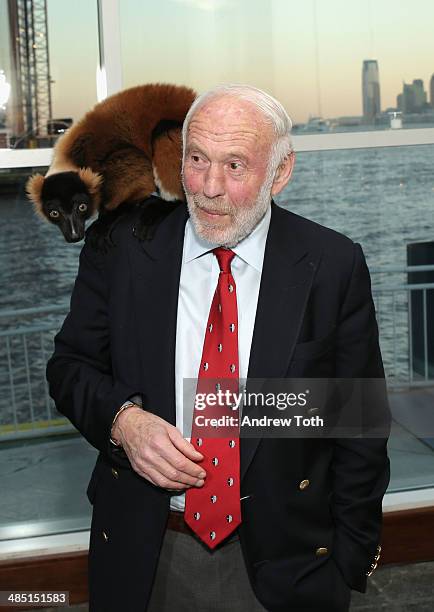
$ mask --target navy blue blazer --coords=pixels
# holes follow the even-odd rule
[[[124,451],[109,443],[111,423],[121,403],[136,393],[142,397],[143,408],[175,424],[175,347],[177,303],[186,211],[181,203],[161,222],[152,241],[138,241],[133,232],[141,210],[130,211],[113,230],[114,247],[104,254],[93,250],[87,235],[71,300],[70,311],[55,339],[55,350],[47,365],[47,381],[56,406],[100,453],[87,490],[93,508],[89,556],[90,612],[143,612],[147,602],[169,511],[170,493],[148,482],[133,471]],[[245,564],[256,596],[268,610],[347,610],[351,589],[365,592],[367,574],[378,556],[382,518],[382,499],[390,478],[385,438],[306,438],[282,439],[259,437],[240,440],[242,521],[239,531]],[[361,246],[344,235],[272,204],[248,373],[248,378],[332,377],[384,378],[369,274]],[[387,398],[377,410],[388,414]]]

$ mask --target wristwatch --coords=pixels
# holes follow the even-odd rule
[[[133,401],[129,400],[127,400],[127,401],[123,403],[119,410],[117,412],[114,418],[112,423],[111,430],[112,431],[118,417],[123,411],[131,406],[136,405]],[[110,442],[114,445],[118,447],[122,445],[121,444],[110,437]]]

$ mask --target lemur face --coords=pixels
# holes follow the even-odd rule
[[[77,172],[72,171],[54,174],[45,178],[42,189],[41,196],[43,213],[50,222],[58,226],[67,242],[72,243],[77,242],[83,239],[85,231],[85,222],[92,214],[92,199],[85,184],[79,177]]]

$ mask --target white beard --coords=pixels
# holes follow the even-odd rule
[[[222,246],[228,248],[233,248],[251,233],[264,216],[271,201],[271,189],[275,175],[267,176],[260,189],[256,199],[250,206],[237,207],[226,203],[223,198],[208,198],[202,195],[188,193],[184,185],[189,213],[196,233],[201,239],[213,246]],[[231,225],[219,230],[212,221],[207,222],[200,219],[196,213],[197,208],[205,208],[208,212],[212,211],[229,214],[231,218]]]

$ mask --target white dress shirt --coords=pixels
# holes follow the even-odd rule
[[[175,363],[176,425],[186,439],[190,439],[193,404],[193,400],[184,407],[184,379],[189,389],[189,394],[194,396],[202,353],[206,326],[213,297],[218,282],[219,268],[216,256],[210,251],[213,247],[199,238],[195,232],[192,222],[189,218],[185,227],[185,233],[178,299]],[[236,254],[231,263],[231,269],[236,285],[238,316],[239,372],[241,380],[247,378],[251,344],[256,313],[266,240],[271,216],[271,208],[269,206],[267,212],[251,234],[231,250]],[[185,504],[185,493],[176,493],[172,496],[170,507],[174,510],[183,511]]]

